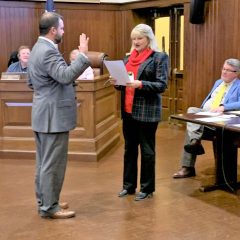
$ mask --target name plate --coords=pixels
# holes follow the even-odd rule
[[[8,72],[3,72],[1,75],[1,80],[26,80],[27,78],[27,73],[16,73],[10,72],[12,73]]]

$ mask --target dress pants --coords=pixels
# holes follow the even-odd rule
[[[194,139],[201,139],[203,132],[203,126],[202,126],[198,124],[188,122],[187,125],[187,132],[186,130],[184,145],[190,144],[191,140]],[[183,148],[182,158],[181,156],[181,162],[182,166],[187,167],[194,167],[196,162],[197,155],[190,153],[186,152]],[[187,113],[196,113],[204,111],[202,110],[204,109],[194,107],[190,107],[189,109],[188,107]]]
[[[68,144],[69,132],[55,133],[44,133],[34,132],[35,136],[36,146],[36,173],[35,180],[36,198],[37,198],[39,214],[45,217],[54,213],[60,209],[58,202],[64,179],[67,161]]]
[[[188,122],[187,125],[187,132],[186,130],[184,145],[190,144],[190,143],[192,139],[196,139],[200,140],[203,134],[204,130],[204,126],[197,124]],[[181,156],[181,162],[182,166],[189,167],[194,167],[195,165],[197,155],[186,152],[183,148],[182,158]],[[194,113],[203,112],[204,110],[200,108],[193,107],[189,107],[187,111],[187,113]]]
[[[138,169],[138,147],[140,144],[141,154],[141,160],[140,183],[140,191],[146,193],[151,193],[155,191],[155,136],[158,124],[158,122],[141,122],[133,119],[130,114],[125,114],[123,121],[123,133],[125,141],[124,161],[123,180],[123,189],[127,189],[129,193],[130,192],[134,192],[137,187]]]

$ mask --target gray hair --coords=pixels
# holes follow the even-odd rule
[[[233,67],[235,70],[235,71],[240,72],[240,60],[232,58],[225,60],[225,62],[224,63],[229,65]]]
[[[159,53],[159,49],[157,45],[157,41],[156,40],[152,29],[149,25],[145,24],[137,24],[139,25],[135,26],[131,32],[131,39],[134,36],[143,36],[148,38],[149,40],[149,48],[150,48],[154,51],[158,51]],[[132,45],[131,48],[130,52],[132,52],[134,48]]]

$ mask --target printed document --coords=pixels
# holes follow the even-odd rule
[[[129,76],[123,61],[121,60],[114,60],[112,61],[104,60],[104,63],[110,74],[112,78],[116,80],[115,86],[116,85],[121,85],[126,86],[126,82],[127,83],[133,82],[132,81]]]

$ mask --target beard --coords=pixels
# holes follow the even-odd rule
[[[60,35],[56,35],[54,41],[55,44],[58,44],[62,42],[62,38],[64,38]]]

